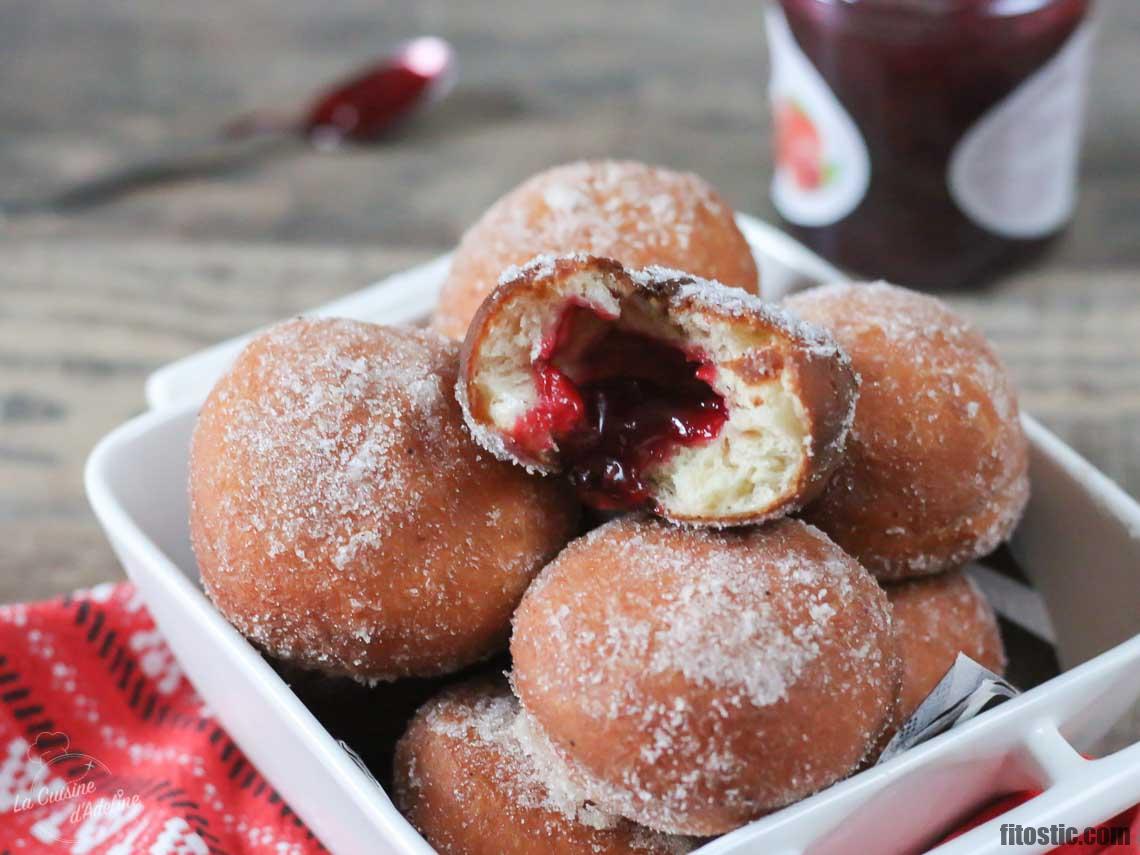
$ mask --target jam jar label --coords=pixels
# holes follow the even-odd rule
[[[949,191],[961,210],[978,225],[1003,237],[1027,239],[1043,237],[1060,228],[1071,215],[1074,203],[1087,74],[1093,31],[1091,22],[1080,26],[1056,55],[977,121],[963,136],[951,156],[948,173]]]
[[[765,10],[771,69],[769,95],[775,129],[775,170],[771,191],[774,204],[784,218],[793,223],[805,226],[822,226],[837,222],[856,208],[866,193],[870,179],[870,161],[866,145],[856,125],[826,82],[796,42],[782,10],[772,2]]]

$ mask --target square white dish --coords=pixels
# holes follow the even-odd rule
[[[912,852],[920,849],[988,799],[1014,789],[1044,789],[1042,795],[940,849],[943,853],[1041,851],[1048,847],[1000,848],[999,823],[1092,825],[1140,801],[1140,743],[1093,762],[1081,756],[1140,696],[1140,506],[1035,421],[1027,418],[1034,494],[1012,549],[1049,606],[1065,673],[944,735],[703,847],[701,853],[777,853]],[[198,403],[242,344],[236,339],[166,367],[148,382],[148,399],[159,409],[131,421],[105,438],[90,456],[86,476],[89,498],[114,548],[193,683],[249,757],[333,853],[432,852],[369,775],[360,769],[259,654],[219,615],[200,590],[187,532],[186,464],[188,442]],[[378,321],[413,322],[430,310],[448,261],[444,256],[317,311]],[[767,281],[786,291],[797,284],[838,278],[840,273],[772,228],[742,216],[741,223],[757,251]]]

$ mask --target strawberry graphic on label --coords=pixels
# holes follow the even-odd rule
[[[776,208],[787,221],[802,226],[822,226],[837,222],[855,210],[866,194],[870,181],[870,157],[860,131],[842,104],[797,43],[778,4],[767,4],[765,19],[769,39],[771,70],[768,91],[773,116],[775,169],[772,176],[772,198]]]
[[[803,190],[814,190],[829,182],[835,175],[834,165],[823,163],[823,145],[818,129],[804,109],[796,101],[785,100],[775,107],[776,143],[776,160],[779,168],[788,170],[796,185]]]

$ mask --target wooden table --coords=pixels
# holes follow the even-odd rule
[[[595,0],[566,4],[404,2],[379,6],[369,0],[343,0],[322,17],[304,0],[282,0],[269,6],[222,3],[124,5],[114,0],[8,0],[0,35],[0,187],[10,196],[53,184],[135,156],[169,140],[201,136],[242,108],[283,103],[375,54],[385,43],[425,31],[451,38],[460,52],[463,79],[451,99],[409,125],[385,146],[330,155],[286,154],[226,176],[150,191],[84,214],[0,222],[0,601],[36,598],[121,574],[87,506],[80,479],[83,460],[98,436],[143,409],[142,382],[151,369],[204,345],[334,297],[443,250],[503,190],[545,165],[589,155],[631,156],[695,170],[721,186],[736,207],[770,217],[764,51],[759,2],[688,3],[612,4]],[[1134,494],[1140,492],[1140,166],[1135,54],[1140,34],[1140,3],[1101,0],[1103,22],[1093,82],[1081,201],[1075,223],[1046,261],[987,292],[955,299],[992,336],[1021,381],[1023,403]]]

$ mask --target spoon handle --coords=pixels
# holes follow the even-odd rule
[[[101,205],[127,194],[162,184],[198,178],[218,176],[240,169],[255,161],[280,154],[303,143],[294,134],[283,132],[246,138],[223,138],[199,141],[195,143],[170,147],[153,155],[37,195],[0,200],[0,215],[9,216],[76,211]]]

